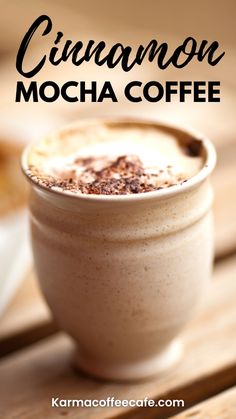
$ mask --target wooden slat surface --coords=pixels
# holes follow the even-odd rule
[[[0,323],[0,356],[6,355],[8,353],[25,346],[56,331],[56,326],[53,324],[49,310],[40,292],[33,270],[31,269],[28,274],[18,292],[11,302],[7,310],[1,318]]]
[[[197,405],[183,413],[177,415],[172,418],[175,419],[236,419],[236,387],[234,387],[226,391]]]
[[[0,409],[0,419],[22,418],[27,419],[40,419],[46,417],[54,418],[59,417],[59,411],[51,409],[50,405],[51,397],[90,399],[102,399],[112,395],[121,399],[138,399],[147,396],[151,398],[181,398],[185,400],[186,408],[236,383],[236,339],[232,339],[236,334],[236,307],[235,303],[236,293],[236,256],[226,261],[220,262],[217,266],[211,291],[206,297],[206,307],[197,317],[183,334],[185,349],[184,360],[176,368],[160,377],[150,381],[130,385],[105,383],[93,380],[77,373],[71,368],[71,358],[73,347],[69,338],[61,334],[45,339],[18,353],[2,359],[0,363],[0,392],[2,401]],[[76,409],[64,409],[60,413],[66,412],[68,418],[77,418],[80,412],[80,418],[106,418],[120,415],[124,417],[139,418],[139,411],[124,409],[101,409],[97,408],[80,410]],[[145,411],[145,418],[165,418],[170,416],[170,410],[149,409]]]

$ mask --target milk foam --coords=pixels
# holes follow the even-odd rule
[[[30,169],[40,183],[48,177],[58,181],[71,179],[88,183],[94,181],[94,176],[90,177],[92,171],[99,171],[105,168],[121,156],[135,156],[141,161],[145,175],[149,176],[149,182],[155,186],[168,186],[185,181],[197,174],[203,165],[203,156],[190,153],[188,147],[192,140],[191,138],[179,138],[177,132],[150,125],[108,123],[98,123],[86,126],[82,126],[63,132],[42,141],[31,150],[28,161]],[[89,163],[90,173],[83,160],[93,157],[93,161]],[[117,178],[117,172],[113,175]]]

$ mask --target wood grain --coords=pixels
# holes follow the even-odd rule
[[[175,419],[236,419],[236,387],[233,388],[205,401],[205,402],[198,404],[192,408],[184,412],[173,417]]]
[[[17,349],[19,349],[33,342],[51,334],[57,330],[55,325],[53,324],[49,310],[40,292],[39,287],[32,269],[31,269],[18,292],[11,302],[5,314],[1,317],[0,326],[0,356],[5,355]]]
[[[51,397],[90,399],[103,399],[109,396],[113,396],[120,399],[139,399],[147,396],[151,398],[179,398],[184,399],[186,408],[231,386],[236,381],[236,339],[231,338],[236,335],[236,308],[235,304],[236,288],[236,256],[217,264],[211,291],[205,297],[205,307],[185,331],[183,335],[185,350],[183,361],[176,368],[160,377],[147,382],[143,382],[132,384],[121,384],[101,382],[94,380],[75,372],[71,366],[71,358],[73,350],[73,346],[69,338],[61,334],[46,339],[17,354],[2,359],[0,363],[0,390],[2,401],[0,409],[0,418],[5,419],[16,417],[27,419],[47,417],[54,418],[61,414],[65,414],[70,418],[90,418],[102,419],[118,416],[139,418],[139,411],[118,408],[108,409],[64,409],[55,410],[50,407]],[[168,418],[171,412],[157,409],[146,409],[144,418]]]

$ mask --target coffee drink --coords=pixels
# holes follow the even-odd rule
[[[145,121],[115,119],[104,121],[85,120],[65,128],[25,151],[22,162],[23,169],[31,185],[31,224],[33,251],[36,271],[45,297],[59,326],[73,338],[77,345],[76,364],[83,370],[93,375],[110,379],[137,379],[160,373],[175,363],[180,356],[179,332],[189,320],[209,281],[212,267],[213,249],[212,218],[211,214],[212,194],[209,178],[215,163],[215,152],[210,142],[201,136],[187,130]]]
[[[203,165],[204,161],[203,151],[200,142],[190,136],[183,139],[176,131],[161,127],[124,123],[120,125],[102,122],[94,126],[85,126],[75,132],[66,134],[58,141],[58,137],[46,139],[33,149],[29,157],[29,175],[41,184],[51,189],[70,192],[76,194],[103,194],[108,195],[133,194],[158,190],[185,182],[199,171]]]

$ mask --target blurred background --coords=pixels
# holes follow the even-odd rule
[[[11,334],[23,329],[27,331],[21,337],[23,346],[27,341],[52,332],[54,328],[49,321],[50,316],[37,287],[32,268],[27,226],[27,188],[19,167],[19,160],[22,147],[61,125],[79,118],[98,116],[125,115],[146,116],[193,127],[207,135],[214,143],[218,152],[218,165],[213,178],[215,190],[215,216],[216,230],[215,237],[216,259],[234,252],[236,248],[236,174],[235,169],[236,147],[236,125],[235,110],[236,90],[235,69],[236,65],[235,22],[236,5],[234,0],[226,0],[222,2],[200,0],[196,2],[184,0],[175,1],[153,0],[138,1],[130,0],[114,2],[106,0],[95,1],[67,0],[20,0],[2,1],[0,20],[0,79],[1,85],[0,108],[0,341],[4,342],[1,347],[0,352],[5,353],[13,348],[15,344]],[[113,70],[89,64],[76,67],[67,62],[57,67],[47,65],[34,79],[40,83],[47,80],[53,80],[60,84],[69,80],[97,80],[101,85],[104,80],[111,81],[119,99],[118,104],[107,101],[100,103],[67,103],[61,100],[51,103],[15,103],[16,80],[22,80],[15,68],[16,55],[22,38],[34,20],[41,14],[49,14],[53,23],[53,31],[46,37],[35,36],[31,45],[26,65],[30,66],[52,45],[57,31],[62,31],[65,39],[88,41],[92,39],[96,41],[105,40],[108,46],[118,42],[134,46],[146,44],[152,39],[157,39],[160,43],[165,41],[174,48],[181,44],[186,37],[193,36],[199,41],[206,39],[210,42],[218,40],[221,50],[226,52],[224,58],[214,67],[192,61],[188,66],[180,70],[169,68],[164,71],[158,70],[153,63],[146,63],[125,74],[119,67]],[[219,80],[221,84],[221,103],[193,103],[190,99],[185,103],[167,103],[163,101],[159,103],[131,103],[124,99],[123,88],[131,80],[151,81],[156,80],[162,83],[166,80]]]

